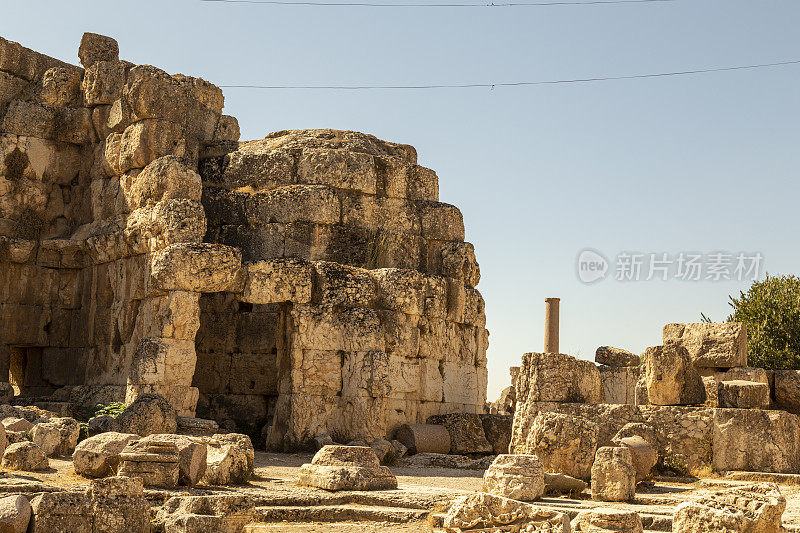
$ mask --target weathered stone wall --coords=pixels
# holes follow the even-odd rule
[[[182,414],[193,414],[198,392],[190,388],[194,364],[194,336],[198,326],[198,292],[170,290],[149,277],[154,254],[173,243],[201,241],[206,230],[197,169],[200,149],[218,140],[231,140],[219,129],[223,99],[221,90],[198,78],[171,76],[157,68],[120,61],[116,41],[87,33],[78,52],[84,68],[62,63],[0,38],[0,254],[2,285],[0,300],[0,372],[17,372],[18,391],[31,395],[47,394],[59,387],[81,387],[80,397],[93,397],[86,385],[102,390],[103,399],[131,400],[141,392],[153,391],[165,394]],[[59,397],[75,399],[75,395],[62,390]]]
[[[0,310],[0,377],[9,373],[22,393],[90,405],[155,392],[164,395],[183,416],[199,412],[256,436],[262,432],[274,447],[306,445],[317,433],[330,432],[342,440],[389,436],[395,426],[451,411],[482,412],[485,403],[487,330],[482,296],[475,288],[481,276],[472,245],[464,241],[463,217],[456,207],[438,202],[438,179],[433,171],[417,165],[415,149],[354,132],[315,130],[274,133],[263,140],[239,144],[237,119],[222,115],[223,92],[206,81],[120,60],[115,40],[86,33],[78,51],[83,68],[65,64],[0,39]]]

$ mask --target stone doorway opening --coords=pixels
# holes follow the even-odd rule
[[[48,396],[57,389],[44,379],[42,363],[43,357],[43,347],[10,347],[9,368],[9,381],[14,392],[14,396]]]
[[[195,342],[197,361],[192,385],[200,390],[196,416],[216,420],[222,428],[250,435],[254,442],[261,442],[264,425],[271,424],[278,395],[277,376],[278,354],[283,327],[283,304],[253,304],[239,301],[232,292],[204,293],[200,298],[200,325]]]

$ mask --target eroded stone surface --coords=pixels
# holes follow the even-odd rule
[[[321,488],[327,490],[335,491],[340,490],[377,490],[392,489],[397,487],[397,480],[388,468],[381,466],[375,453],[370,447],[329,445],[324,447],[315,455],[310,464],[303,465],[298,474],[298,484]]]
[[[673,532],[682,533],[699,533],[723,531],[733,533],[756,531],[766,533],[778,533],[783,530],[781,518],[786,506],[786,501],[776,484],[762,483],[747,487],[730,489],[712,493],[695,501],[682,503],[676,508],[673,518]]]
[[[592,498],[598,500],[620,502],[633,500],[635,495],[637,469],[634,467],[633,456],[630,448],[624,446],[620,447],[602,447],[598,449],[591,470],[591,480]]]
[[[541,497],[544,493],[544,469],[540,460],[534,455],[512,455],[504,454],[497,457],[485,472],[483,492],[520,501],[533,501]]]
[[[498,496],[482,493],[460,497],[453,503],[444,520],[444,530],[450,533],[459,533],[469,531],[481,531],[504,530],[500,528],[515,527],[517,531],[550,531],[554,533],[566,533],[570,531],[570,523],[568,517],[564,514],[539,508],[533,505]]]

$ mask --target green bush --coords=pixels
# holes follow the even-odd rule
[[[79,439],[82,440],[88,437],[88,422],[99,416],[105,415],[109,415],[115,418],[125,410],[126,406],[124,403],[116,402],[112,402],[106,405],[102,404],[97,404],[94,409],[90,409],[87,417],[89,421],[78,424],[80,425],[80,434]]]
[[[734,312],[728,317],[728,321],[746,323],[748,338],[748,366],[772,369],[800,369],[800,278],[794,275],[774,276],[767,275],[765,280],[754,282],[746,293],[740,291],[739,298],[730,297],[730,304]]]

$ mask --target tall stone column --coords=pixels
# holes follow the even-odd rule
[[[560,298],[545,298],[545,326],[544,353],[559,353],[559,312]]]

